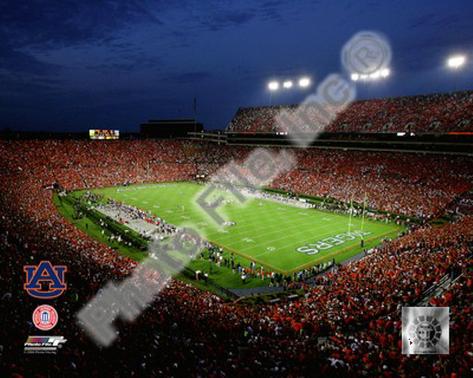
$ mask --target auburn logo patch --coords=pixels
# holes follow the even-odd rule
[[[30,296],[42,299],[52,299],[60,296],[67,288],[65,281],[65,272],[67,271],[67,267],[63,265],[54,266],[48,261],[42,261],[37,265],[27,265],[22,268],[26,274],[26,283],[24,284],[24,288]]]

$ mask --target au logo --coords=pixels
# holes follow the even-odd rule
[[[67,288],[65,281],[65,272],[67,271],[67,267],[62,265],[54,266],[48,261],[41,261],[38,266],[32,265],[26,265],[23,269],[26,273],[26,283],[24,284],[24,288],[30,296],[42,299],[52,299],[61,295]]]

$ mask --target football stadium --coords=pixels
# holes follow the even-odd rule
[[[68,7],[46,3],[5,4],[0,40],[4,52],[0,74],[6,86],[0,90],[4,105],[0,105],[0,314],[4,325],[0,345],[1,377],[60,377],[65,376],[158,377],[308,376],[473,377],[473,65],[473,35],[469,29],[472,5],[457,1],[447,8],[436,3],[428,13],[420,5],[406,4],[407,14],[394,4],[373,6],[363,1],[346,9],[342,5],[209,2],[179,7],[142,2],[71,3],[78,14],[68,15]],[[296,29],[319,48],[316,62],[310,52],[296,58],[272,56],[276,63],[251,58]],[[330,35],[317,36],[341,14],[357,18]],[[198,50],[191,42],[208,46],[207,55],[181,59]],[[248,63],[229,52],[245,47]],[[444,37],[437,46],[430,38],[442,28]],[[167,46],[170,55],[155,57],[159,46]],[[416,50],[405,39],[419,37]],[[402,30],[392,24],[392,14],[397,15]],[[101,19],[102,27],[92,27],[92,21]],[[315,26],[307,26],[312,17],[320,22]],[[379,21],[359,13],[370,11]],[[39,14],[35,22],[26,15]]]

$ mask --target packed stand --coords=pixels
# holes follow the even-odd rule
[[[411,96],[382,99],[354,101],[346,109],[336,113],[336,119],[328,125],[321,123],[318,119],[324,119],[319,111],[310,111],[310,105],[304,114],[312,123],[297,126],[302,131],[310,131],[316,129],[327,132],[374,133],[393,133],[402,132],[423,133],[473,132],[473,91],[451,93]],[[270,133],[291,131],[285,129],[278,119],[281,112],[298,115],[298,105],[288,106],[271,106],[240,108],[227,127],[227,132],[254,133],[259,132]]]
[[[56,211],[49,186],[55,181],[68,190],[153,181],[190,180],[204,167],[211,173],[218,166],[233,158],[245,156],[246,149],[195,145],[187,142],[125,141],[109,142],[61,141],[33,142],[0,142],[0,215],[1,284],[0,311],[2,321],[15,331],[5,333],[0,342],[0,363],[5,375],[30,376],[35,374],[84,376],[122,375],[131,376],[233,376],[237,375],[286,376],[312,375],[315,370],[325,375],[412,376],[467,376],[473,363],[473,333],[461,331],[471,329],[471,309],[473,217],[461,217],[456,223],[435,227],[426,225],[394,241],[385,243],[360,260],[353,262],[317,279],[316,286],[305,286],[305,295],[293,301],[287,300],[271,305],[247,305],[225,302],[216,296],[176,280],[171,280],[152,305],[133,323],[117,323],[120,338],[109,348],[99,349],[76,324],[75,313],[110,280],[118,281],[130,274],[136,263],[93,239],[64,220]],[[450,346],[452,354],[446,358],[435,356],[428,359],[403,357],[400,352],[400,309],[402,305],[415,304],[425,290],[453,268],[463,274],[450,292],[431,303],[450,304],[454,321]],[[29,320],[36,302],[23,291],[23,265],[39,262],[42,258],[68,266],[68,289],[64,297],[54,303],[62,318],[54,333],[66,337],[68,342],[55,358],[23,355],[23,342],[36,331]],[[405,184],[439,188],[444,191],[459,190],[455,180],[462,180],[468,185],[471,166],[460,158],[438,158],[389,154],[375,156],[377,163],[370,162],[366,180],[376,186],[380,179],[394,180],[406,163]],[[364,158],[362,153],[347,152],[333,168],[327,163],[337,157],[329,153],[320,154],[320,160],[312,161],[321,151],[315,151],[306,159],[298,153],[299,168],[315,171],[314,183],[339,175],[342,183],[361,174],[356,161]],[[399,198],[387,192],[386,201],[400,202]],[[434,181],[424,179],[429,168]],[[453,168],[457,170],[452,173],[444,172]]]

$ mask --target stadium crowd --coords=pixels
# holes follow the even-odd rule
[[[380,133],[384,132],[443,133],[454,131],[473,131],[473,91],[466,91],[447,94],[424,95],[371,100],[355,101],[337,115],[334,121],[320,131],[333,132]],[[228,126],[226,131],[251,133],[260,132],[283,132],[287,131],[278,125],[277,118],[283,111],[289,114],[296,114],[297,105],[290,106],[273,106],[240,108]],[[301,130],[307,129],[320,128],[321,124],[317,121],[321,117],[320,112],[310,112],[306,113],[312,123],[299,126]]]
[[[270,185],[274,188],[321,197],[329,197],[345,202],[353,201],[361,204],[366,200],[368,207],[392,213],[421,218],[428,218],[440,214],[449,203],[458,195],[472,189],[473,169],[470,158],[443,156],[426,156],[417,154],[319,150],[315,149],[297,153],[297,166],[287,174],[280,176]]]
[[[461,377],[470,374],[473,363],[473,331],[471,314],[473,217],[461,217],[456,223],[437,226],[426,225],[398,239],[383,244],[361,260],[352,262],[317,279],[315,286],[305,286],[305,296],[269,305],[248,305],[225,302],[217,296],[173,279],[135,323],[118,322],[119,338],[110,348],[98,348],[76,324],[75,313],[109,280],[119,281],[130,274],[136,263],[86,235],[59,215],[52,200],[51,183],[58,183],[67,190],[153,181],[190,180],[205,169],[210,175],[217,167],[233,158],[243,159],[249,149],[171,141],[115,141],[108,143],[82,141],[2,142],[0,168],[0,248],[2,252],[0,312],[2,322],[16,331],[4,333],[0,343],[0,361],[6,373],[21,376],[57,374],[101,376],[106,375],[143,376],[313,375],[314,369],[320,374],[336,375]],[[460,157],[448,158],[406,154],[315,151],[297,152],[298,166],[285,177],[279,177],[274,185],[295,192],[334,196],[346,200],[344,192],[357,194],[357,200],[366,195],[371,206],[398,213],[410,205],[410,215],[435,215],[459,193],[471,189],[472,163]],[[430,303],[451,305],[452,315],[450,356],[406,357],[400,354],[400,308],[421,299],[424,291],[453,269],[462,275],[451,290]],[[29,320],[37,302],[23,291],[23,265],[38,262],[42,259],[68,266],[66,294],[53,302],[61,317],[54,334],[65,336],[68,341],[55,358],[23,355],[23,344],[28,336],[37,333]],[[337,181],[343,189],[337,192]]]

